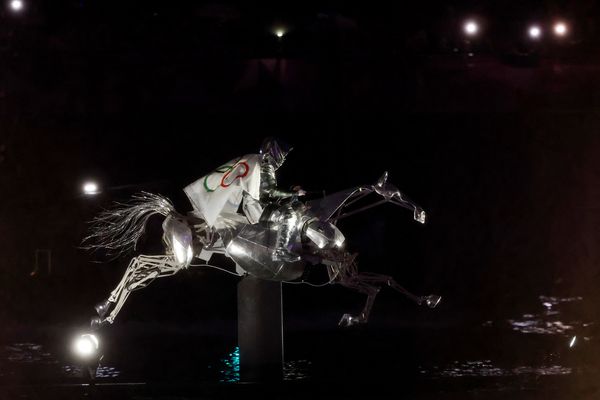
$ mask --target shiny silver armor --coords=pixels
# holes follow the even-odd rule
[[[283,191],[277,187],[276,170],[280,168],[288,154],[293,149],[272,138],[268,138],[264,140],[260,150],[261,158],[261,171],[260,200],[264,208],[269,204],[276,203],[281,204],[278,210],[278,219],[279,229],[272,257],[276,261],[294,262],[299,260],[300,256],[294,253],[291,249],[291,235],[297,220],[291,201],[284,201],[300,194],[296,192]]]

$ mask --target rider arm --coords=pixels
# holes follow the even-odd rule
[[[296,192],[285,191],[278,188],[277,185],[274,166],[266,164],[262,166],[261,171],[261,197],[265,197],[270,200],[274,200],[292,197]]]

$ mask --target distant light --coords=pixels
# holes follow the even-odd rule
[[[546,307],[547,310],[550,310],[552,307],[552,303],[548,302],[544,302],[541,304],[545,307]]]
[[[97,352],[99,347],[99,343],[98,339],[95,335],[91,334],[83,334],[76,339],[74,343],[73,348],[74,352],[79,356],[84,358],[88,358],[94,356]]]
[[[83,190],[84,194],[89,195],[94,195],[99,193],[99,188],[97,183],[93,182],[85,182],[83,186]]]
[[[10,3],[10,7],[13,11],[17,12],[21,11],[24,7],[24,4],[22,0],[12,0]]]
[[[537,39],[541,37],[542,31],[540,27],[536,25],[533,25],[532,27],[531,25],[528,31],[529,37],[532,39]]]
[[[558,36],[565,36],[567,33],[568,29],[566,24],[562,22],[559,22],[554,25],[554,33]]]
[[[576,342],[576,338],[578,337],[574,336],[573,337],[570,342],[569,345],[570,348],[574,347],[574,346]]]
[[[285,34],[286,33],[285,30],[281,29],[276,29],[274,33],[275,33],[275,34],[278,38],[282,38]]]
[[[465,33],[469,36],[474,36],[478,33],[479,29],[479,25],[475,21],[471,20],[467,20],[469,21],[466,21],[463,27]]]

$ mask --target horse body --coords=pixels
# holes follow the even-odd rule
[[[362,312],[355,316],[345,313],[340,322],[341,326],[367,322],[376,295],[382,286],[388,286],[406,295],[417,303],[435,307],[441,298],[434,295],[418,297],[403,288],[391,277],[379,274],[359,272],[355,261],[356,255],[345,251],[345,238],[335,224],[340,219],[382,203],[393,203],[412,210],[416,221],[425,223],[425,212],[406,198],[394,187],[387,183],[387,172],[376,184],[349,189],[320,199],[304,203],[292,198],[294,212],[291,216],[274,207],[267,207],[257,223],[252,224],[241,214],[224,214],[219,217],[213,227],[209,227],[198,213],[192,212],[185,216],[177,213],[170,201],[162,196],[146,193],[134,198],[133,204],[125,205],[106,211],[97,218],[95,228],[87,239],[99,241],[88,248],[104,248],[121,251],[135,246],[149,217],[155,213],[167,217],[163,223],[163,240],[166,250],[164,255],[154,256],[140,255],[132,259],[123,278],[107,300],[95,306],[99,316],[92,320],[92,326],[96,327],[105,322],[112,323],[130,293],[135,290],[145,287],[156,278],[171,275],[191,266],[194,258],[209,262],[214,253],[223,254],[235,262],[238,275],[248,274],[261,279],[286,282],[296,280],[302,276],[308,264],[324,264],[331,280],[327,283],[337,283],[367,295],[367,300]],[[293,262],[275,261],[272,257],[278,230],[284,218],[292,218],[294,228],[291,238],[291,250],[300,256],[300,260]],[[356,203],[370,193],[375,193],[384,198],[379,202],[348,211],[348,207]]]

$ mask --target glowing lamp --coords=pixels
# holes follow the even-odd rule
[[[19,12],[23,10],[24,6],[24,4],[22,0],[11,0],[9,4],[10,9],[15,12]]]
[[[568,29],[566,24],[562,22],[556,22],[558,23],[554,24],[553,30],[556,36],[562,37],[566,35],[568,33]]]
[[[82,188],[85,195],[94,195],[99,193],[99,188],[97,183],[89,181],[91,182],[88,182],[84,183]]]
[[[540,38],[542,33],[542,31],[540,27],[536,25],[531,25],[528,30],[528,34],[530,38],[535,40]]]
[[[479,30],[479,26],[477,22],[473,20],[467,20],[463,26],[464,33],[468,36],[474,36],[478,34]]]
[[[83,334],[76,338],[73,344],[73,351],[80,357],[85,358],[89,358],[96,355],[98,351],[99,347],[99,343],[98,339],[95,335],[91,334]]]

